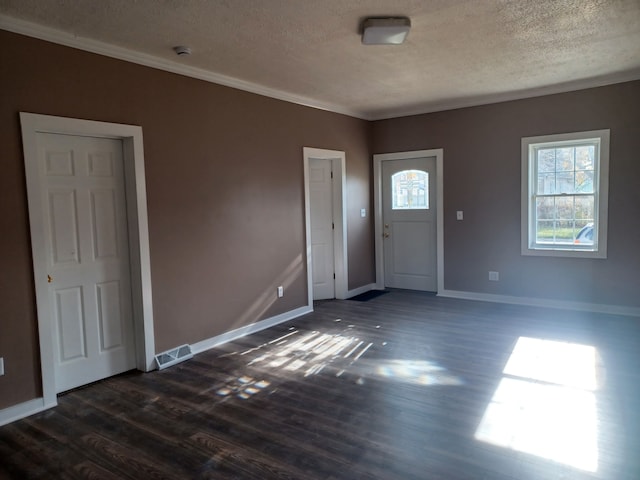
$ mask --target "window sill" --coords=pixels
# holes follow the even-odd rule
[[[593,250],[572,250],[560,248],[545,248],[541,247],[535,248],[523,247],[520,253],[524,256],[538,256],[553,257],[576,258],[606,259],[607,255],[605,249]]]

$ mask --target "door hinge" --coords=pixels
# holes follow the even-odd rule
[[[331,179],[335,178],[334,177],[333,175],[333,171],[331,171]]]
[[[336,277],[336,276],[334,272],[333,277],[334,281]]]
[[[335,229],[335,225],[332,221],[332,229]]]

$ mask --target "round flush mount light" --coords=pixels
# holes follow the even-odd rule
[[[178,56],[187,56],[191,54],[192,52],[191,48],[184,46],[177,46],[173,48],[173,49]]]
[[[412,23],[408,17],[389,17],[387,18],[368,18],[364,20],[362,27],[362,43],[366,45],[398,45],[403,43],[407,37]]]

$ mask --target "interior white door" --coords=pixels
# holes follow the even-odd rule
[[[309,182],[312,265],[313,281],[313,300],[335,298],[333,215],[332,159],[311,159],[309,165]]]
[[[37,133],[40,183],[43,193],[43,225],[46,241],[49,289],[48,294],[49,311],[54,333],[55,381],[57,393],[135,368],[135,348],[131,296],[129,252],[125,197],[122,144],[121,140]]]
[[[436,161],[435,157],[391,160],[382,161],[382,205],[384,268],[384,282],[386,287],[428,291],[437,291],[437,254]]]

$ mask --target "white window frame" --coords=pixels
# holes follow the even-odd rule
[[[521,255],[585,258],[607,258],[607,230],[609,150],[610,129],[599,130],[521,138],[521,159],[522,163],[521,178]],[[537,178],[537,172],[534,151],[539,148],[562,147],[574,145],[583,142],[594,142],[600,150],[595,154],[594,177],[594,191],[595,195],[594,218],[595,231],[597,238],[592,248],[587,248],[570,244],[566,245],[557,244],[553,245],[537,243],[535,231],[536,222],[535,197]]]

